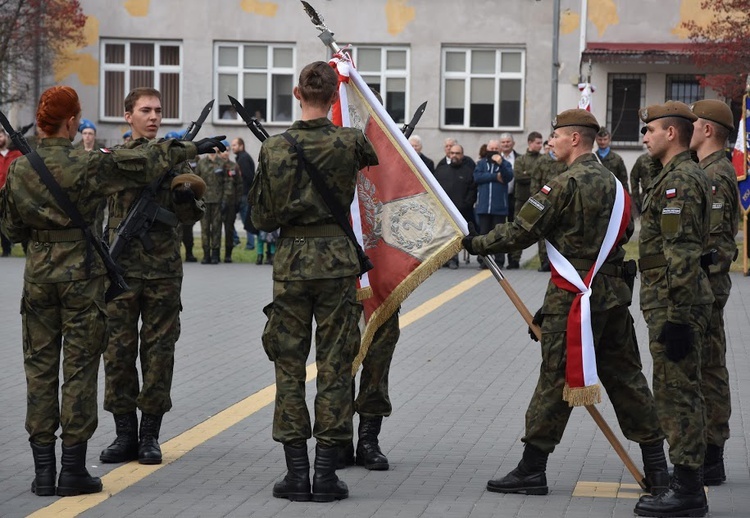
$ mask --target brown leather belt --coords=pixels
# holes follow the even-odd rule
[[[640,271],[644,271],[657,268],[666,267],[668,263],[663,253],[661,253],[643,257],[639,259],[638,263]]]

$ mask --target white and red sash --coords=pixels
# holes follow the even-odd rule
[[[550,262],[553,282],[559,288],[576,294],[568,315],[567,328],[567,343],[566,382],[562,398],[572,406],[579,406],[595,404],[601,402],[601,391],[598,378],[591,320],[590,298],[592,293],[592,283],[595,276],[625,231],[630,221],[630,199],[622,185],[613,175],[616,185],[616,196],[606,233],[595,263],[583,279],[573,266],[549,241],[545,241]]]

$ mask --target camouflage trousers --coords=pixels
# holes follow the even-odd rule
[[[377,329],[367,353],[362,363],[362,370],[360,376],[359,392],[354,403],[354,410],[363,417],[388,417],[392,411],[392,407],[389,397],[388,384],[390,367],[396,345],[400,335],[398,310]]]
[[[592,313],[592,326],[595,348],[598,376],[614,408],[622,431],[626,438],[639,444],[650,443],[663,439],[664,435],[660,427],[654,399],[643,372],[631,314],[626,306],[619,306],[603,312]],[[526,414],[526,431],[522,441],[532,445],[550,454],[560,441],[573,408],[562,397],[565,380],[567,315],[545,314],[542,326],[542,361],[538,383]]]
[[[162,415],[171,409],[172,403],[170,395],[173,376],[175,344],[180,334],[180,322],[179,315],[182,308],[180,298],[182,277],[159,279],[149,279],[127,278],[130,290],[109,303],[108,344],[104,354],[105,386],[104,409],[116,415],[132,412],[137,408],[147,414]],[[137,359],[140,359],[142,386],[139,387]],[[139,317],[142,321],[139,335]]]
[[[705,334],[710,317],[711,305],[701,305],[692,307],[691,322],[695,338],[694,346],[686,358],[678,362],[673,362],[666,357],[664,345],[656,340],[667,320],[667,307],[643,311],[649,332],[649,345],[653,361],[653,388],[657,406],[657,411],[669,445],[669,456],[672,463],[696,469],[703,465],[706,443],[706,407],[701,384],[702,358],[704,354]]]
[[[200,220],[202,244],[203,252],[218,251],[221,245],[222,219],[219,203],[206,203],[204,216]]]
[[[58,427],[62,427],[61,438],[65,446],[72,446],[88,441],[97,427],[97,379],[100,360],[106,341],[106,307],[104,302],[105,276],[99,276],[92,279],[61,283],[37,284],[25,282],[21,307],[24,366],[27,383],[27,404],[26,427],[31,442],[42,445],[54,444]],[[61,399],[59,379],[61,352],[63,379]]]
[[[230,253],[234,246],[234,237],[235,229],[234,225],[236,220],[236,212],[233,207],[228,206],[225,211],[225,213],[221,216],[224,236],[224,247],[225,251],[229,251]]]
[[[731,399],[729,387],[729,376],[726,364],[726,339],[723,313],[727,296],[716,296],[717,301],[713,304],[704,347],[701,365],[702,392],[704,396],[706,408],[706,414],[707,444],[723,447],[726,441],[730,437],[729,422],[731,411]]]
[[[352,419],[351,374],[352,362],[360,344],[360,333],[358,324],[363,306],[356,300],[356,277],[303,281],[274,281],[274,301],[263,309],[268,319],[262,337],[263,347],[269,359],[275,363],[276,395],[272,436],[275,441],[287,444],[300,443],[313,435],[321,446],[330,447],[352,440]],[[313,430],[305,399],[306,363],[311,347],[313,317],[317,325],[315,336],[315,357],[317,368],[317,391],[314,404],[315,424]]]

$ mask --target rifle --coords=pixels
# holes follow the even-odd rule
[[[158,188],[167,178],[175,174],[174,170],[169,170],[145,187],[134,204],[130,208],[126,216],[117,227],[115,236],[110,247],[110,254],[115,261],[134,238],[138,238],[147,252],[153,250],[154,244],[148,233],[156,221],[175,228],[179,222],[175,214],[160,205],[157,199]],[[203,109],[198,119],[190,124],[185,134],[180,140],[185,141],[192,141],[198,133],[212,108],[214,100],[211,100]]]
[[[130,290],[122,275],[123,271],[114,261],[109,252],[107,243],[102,239],[97,239],[90,227],[54,178],[39,155],[32,151],[23,134],[29,127],[16,132],[4,114],[0,110],[0,123],[8,133],[16,148],[26,156],[61,208],[68,216],[75,225],[81,229],[88,244],[88,254],[92,246],[100,256],[106,269],[110,284],[105,294],[105,303]],[[87,258],[87,269],[90,262]]]

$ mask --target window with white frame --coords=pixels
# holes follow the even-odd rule
[[[607,103],[607,126],[610,130],[612,137],[612,146],[640,146],[642,137],[640,132],[641,124],[639,116],[639,109],[645,105],[646,79],[646,74],[617,74],[609,73],[608,78]]]
[[[292,92],[295,78],[295,47],[291,44],[264,44],[217,42],[215,48],[216,73],[214,83],[218,107],[214,112],[214,121],[241,121],[228,100],[228,94],[239,100],[251,116],[265,122],[292,122],[294,114],[294,100]]]
[[[499,48],[450,48],[443,48],[442,59],[441,126],[453,128],[486,128],[515,130],[523,128],[525,51],[521,49]]]
[[[139,41],[101,40],[101,59],[100,82],[103,91],[100,100],[100,112],[102,120],[121,121],[124,113],[123,101],[126,95],[136,87],[150,87],[161,91],[163,122],[181,122],[182,43],[174,41]]]
[[[704,88],[700,83],[699,76],[682,74],[666,75],[666,91],[665,96],[667,100],[679,101],[689,105],[704,99]]]
[[[387,112],[396,123],[403,123],[410,118],[408,98],[409,86],[409,47],[372,46],[362,45],[353,47],[352,57],[359,73],[368,85],[380,94]]]

